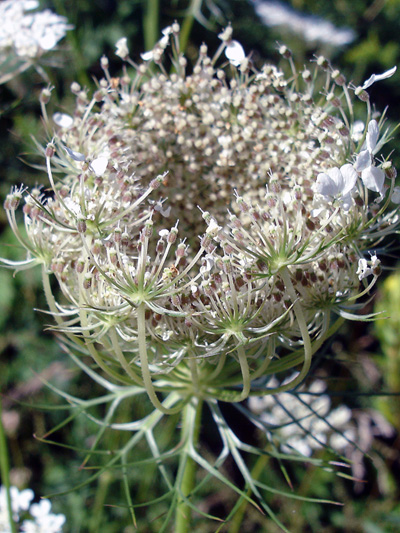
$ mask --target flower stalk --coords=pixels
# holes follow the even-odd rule
[[[189,533],[193,527],[191,519],[193,506],[188,503],[192,492],[196,485],[196,478],[197,464],[188,453],[191,448],[196,449],[198,445],[201,427],[203,403],[202,398],[197,397],[183,407],[182,414],[181,431],[182,439],[185,443],[185,452],[181,454],[181,460],[177,480],[181,479],[180,483],[178,501],[175,514],[175,533]]]

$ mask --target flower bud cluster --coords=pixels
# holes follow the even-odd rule
[[[54,139],[45,152],[52,195],[37,188],[29,193],[14,190],[4,203],[11,225],[30,255],[21,267],[38,261],[57,278],[67,303],[57,304],[48,290],[49,304],[62,332],[83,338],[97,364],[114,378],[149,384],[148,377],[162,375],[183,390],[223,398],[225,383],[243,388],[236,400],[248,396],[252,379],[303,363],[298,379],[305,377],[313,353],[329,335],[332,312],[351,316],[347,309],[359,295],[360,280],[372,276],[371,287],[381,270],[360,262],[364,251],[371,250],[382,237],[395,231],[399,223],[397,211],[390,208],[396,172],[389,161],[376,160],[389,134],[382,131],[383,121],[371,120],[369,103],[366,122],[357,145],[354,136],[352,98],[343,76],[322,57],[315,62],[314,70],[294,71],[289,79],[272,64],[256,70],[238,42],[232,41],[230,28],[221,34],[221,46],[212,58],[203,44],[197,61],[187,73],[187,61],[179,49],[178,26],[175,22],[138,67],[130,58],[126,41],[119,41],[116,53],[134,68],[132,75],[115,78],[110,75],[106,58],[101,61],[105,76],[92,98],[76,82],[71,89],[76,96],[76,106],[72,116],[56,113]],[[14,212],[23,195],[27,238],[19,234]],[[164,58],[171,50],[173,69],[168,75]],[[55,183],[52,170],[57,170],[62,177]],[[320,86],[327,91],[321,100]],[[220,55],[226,50],[227,64]]]

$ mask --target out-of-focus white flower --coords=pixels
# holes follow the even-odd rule
[[[56,112],[53,116],[53,120],[56,125],[64,129],[67,129],[71,127],[74,121],[73,117],[69,115],[64,113]]]
[[[356,143],[362,138],[365,127],[365,123],[364,122],[360,120],[356,120],[353,125],[351,136],[352,140]]]
[[[11,505],[14,521],[18,522],[20,513],[26,511],[29,507],[30,503],[34,497],[34,492],[30,489],[26,489],[20,492],[15,486],[10,487]],[[6,491],[4,486],[0,486],[0,532],[8,533],[10,530]]]
[[[377,74],[373,74],[366,80],[362,86],[362,89],[365,90],[372,86],[374,83],[391,77],[393,76],[397,69],[397,66],[395,66],[381,74],[375,75]]]
[[[231,40],[227,45],[225,49],[225,54],[230,63],[235,66],[239,66],[245,58],[245,53],[243,48],[241,44],[235,40]]]
[[[334,199],[339,198],[345,209],[348,209],[351,204],[351,192],[355,186],[357,178],[357,174],[352,165],[350,164],[345,164],[340,169],[336,167],[330,169],[325,173],[318,174],[314,189],[315,191],[323,196]]]
[[[397,187],[394,187],[391,198],[391,201],[396,204],[400,204],[400,187],[396,186]]]
[[[291,8],[287,5],[277,0],[253,0],[254,7],[257,14],[266,26],[273,27],[280,26],[297,35],[306,41],[312,43],[323,43],[332,46],[344,46],[349,44],[355,39],[356,35],[352,29],[348,28],[338,28],[328,21],[322,18],[301,13]]]
[[[351,410],[343,405],[331,410],[331,402],[329,396],[323,393],[327,386],[322,380],[316,379],[306,391],[303,386],[296,394],[285,392],[259,398],[249,397],[249,409],[259,415],[262,422],[271,428],[271,435],[277,435],[281,443],[282,450],[290,452],[294,450],[305,456],[310,457],[314,449],[318,449],[325,445],[329,446],[340,453],[355,437],[353,429],[349,423],[352,415]],[[280,385],[274,377],[268,385],[274,387]],[[282,385],[291,380],[293,376],[283,382]]]
[[[20,491],[15,487],[10,488],[11,503],[14,521],[18,527],[18,531],[25,533],[62,533],[62,528],[66,519],[63,514],[51,514],[51,504],[49,500],[42,500],[37,504],[30,504],[34,497],[34,493],[31,489],[27,489]],[[0,532],[5,533],[10,533],[10,528],[5,487],[0,486]],[[21,524],[21,513],[28,513],[31,518],[24,520]]]
[[[65,516],[61,514],[56,515],[51,513],[51,502],[48,500],[41,500],[38,504],[34,504],[30,507],[29,511],[33,518],[33,520],[25,520],[21,527],[21,531],[25,533],[60,533],[65,522]]]
[[[129,55],[129,50],[127,44],[127,39],[128,38],[124,37],[119,39],[116,43],[116,49],[115,54],[121,58],[124,59]]]
[[[361,174],[361,178],[365,186],[370,190],[374,192],[379,192],[382,197],[384,190],[384,186],[385,174],[383,170],[373,165],[374,160],[373,158],[379,135],[379,128],[376,120],[371,120],[368,125],[368,127],[365,144],[365,149],[358,154],[354,167],[357,172]]]
[[[66,18],[58,15],[49,10],[33,13],[25,13],[38,7],[38,2],[22,0],[5,0],[0,3],[0,53],[10,49],[14,52],[16,56],[23,58],[35,58],[54,48],[59,41],[63,38],[68,30],[72,29],[72,26],[68,24]]]

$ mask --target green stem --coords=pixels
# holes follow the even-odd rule
[[[187,504],[183,498],[187,498],[195,487],[196,463],[186,452],[184,457],[182,458],[184,471],[182,476],[180,489],[182,497],[178,502],[176,510],[175,529],[175,533],[187,533],[192,530],[191,519],[191,507]],[[182,417],[182,435],[184,439],[190,438],[189,447],[196,447],[198,443],[201,425],[201,420],[203,400],[195,397],[192,402],[189,403],[184,407]]]
[[[138,344],[143,382],[150,400],[155,408],[165,414],[173,414],[179,411],[182,408],[179,406],[169,409],[162,405],[157,396],[152,381],[151,370],[150,372],[146,343],[146,332],[145,309],[145,304],[141,303],[137,309],[138,333]]]
[[[110,485],[112,481],[112,476],[110,472],[106,470],[100,477],[97,486],[94,503],[92,510],[92,515],[91,519],[89,523],[89,533],[95,533],[101,530],[101,525],[104,518],[103,513],[105,506],[105,502],[107,495],[108,490]]]
[[[275,389],[274,393],[282,392],[293,389],[297,385],[302,382],[307,375],[311,365],[312,355],[313,354],[311,340],[309,335],[308,328],[304,315],[304,311],[301,305],[291,280],[290,272],[287,267],[283,267],[280,271],[281,278],[284,283],[287,292],[292,302],[294,312],[300,331],[303,342],[304,359],[302,368],[298,376],[289,382]]]
[[[6,437],[2,421],[2,410],[1,395],[0,397],[0,471],[2,483],[5,489],[7,506],[9,521],[10,531],[13,533],[17,533],[16,525],[12,518],[12,506],[10,490],[9,465],[8,451],[7,448]]]
[[[191,32],[195,17],[195,13],[201,8],[202,0],[192,0],[188,9],[187,14],[184,20],[181,28],[179,41],[180,47],[180,51],[183,52],[185,51],[189,37]]]
[[[144,39],[145,51],[152,50],[155,44],[159,38],[159,0],[146,0],[144,3],[143,23]]]
[[[79,44],[80,40],[76,30],[72,30],[67,32],[65,39],[69,45],[71,50],[72,60],[68,63],[73,66],[76,74],[77,80],[82,86],[91,87],[93,84],[92,80],[87,73],[87,62]],[[66,3],[62,0],[53,0],[54,5],[57,12],[59,14],[66,17],[70,22],[74,23],[74,20],[77,20],[79,16],[78,10],[76,10],[71,17],[71,10],[67,10]],[[74,25],[77,26],[76,22]]]

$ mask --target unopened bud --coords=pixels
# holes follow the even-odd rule
[[[43,88],[40,95],[40,102],[44,104],[46,104],[50,101],[51,95],[51,91],[47,88]]]
[[[85,233],[87,229],[87,227],[85,219],[81,218],[77,220],[77,231],[80,233]]]
[[[86,273],[84,277],[83,284],[84,289],[88,289],[91,287],[92,283],[93,276],[92,273]]]
[[[54,156],[55,152],[55,148],[54,144],[50,143],[46,146],[45,153],[46,158],[50,158]]]
[[[369,96],[367,92],[361,87],[357,87],[355,91],[355,95],[362,101],[365,102],[369,101]]]

